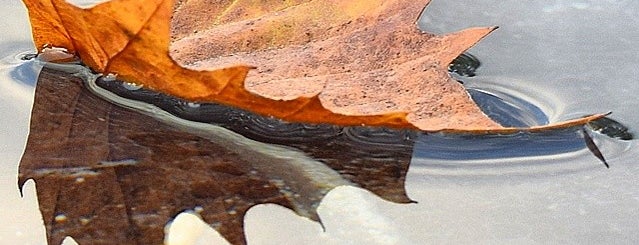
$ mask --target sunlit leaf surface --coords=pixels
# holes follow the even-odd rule
[[[315,210],[325,194],[335,186],[350,185],[362,187],[388,200],[403,203],[409,202],[403,187],[417,130],[475,133],[513,133],[521,131],[539,131],[581,125],[601,117],[597,115],[551,125],[522,128],[505,128],[490,120],[474,103],[461,85],[450,78],[447,70],[451,61],[495,28],[474,28],[442,36],[421,32],[414,23],[427,1],[221,1],[217,4],[163,0],[114,0],[89,9],[78,8],[61,0],[25,0],[31,18],[36,46],[64,47],[95,72],[113,74],[83,81],[75,75],[91,76],[87,70],[73,74],[44,69],[38,81],[27,148],[20,166],[20,184],[31,178],[36,179],[39,201],[50,243],[56,244],[69,234],[82,244],[158,244],[162,242],[164,225],[180,211],[192,209],[233,244],[245,243],[242,221],[245,213],[251,206],[263,203],[276,203],[294,210],[299,215],[320,221]],[[201,17],[203,12],[211,14],[208,18]]]

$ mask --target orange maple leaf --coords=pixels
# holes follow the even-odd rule
[[[320,123],[418,128],[425,131],[510,132],[525,130],[541,130],[579,125],[604,116],[596,115],[552,125],[523,129],[502,127],[483,114],[470,98],[462,86],[453,81],[447,73],[447,66],[456,57],[494,29],[490,27],[468,29],[456,33],[440,36],[424,33],[416,28],[415,21],[425,4],[409,0],[375,1],[297,1],[277,4],[271,1],[234,1],[224,8],[214,6],[212,28],[207,30],[199,45],[191,46],[193,37],[183,38],[176,36],[174,57],[183,62],[212,58],[203,62],[205,67],[225,67],[212,70],[196,70],[183,67],[169,55],[171,21],[175,0],[113,0],[88,9],[82,9],[60,0],[24,0],[29,10],[36,46],[41,47],[45,45],[63,47],[76,54],[91,68],[100,73],[114,73],[121,79],[189,100],[220,103],[293,122]],[[249,90],[244,86],[247,79],[251,82]],[[252,70],[257,73],[247,77]]]

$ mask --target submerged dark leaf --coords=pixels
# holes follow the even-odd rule
[[[583,137],[585,141],[585,143],[587,147],[598,159],[602,161],[607,168],[610,168],[609,164],[608,164],[603,155],[594,141],[587,131],[586,127],[583,127],[582,130]]]
[[[183,210],[200,210],[199,215],[233,244],[244,244],[243,215],[252,206],[262,203],[275,203],[292,209],[301,215],[317,221],[316,207],[328,191],[338,185],[351,185],[363,187],[388,200],[403,203],[411,202],[405,195],[404,180],[412,153],[415,132],[358,127],[352,128],[291,124],[211,104],[192,104],[156,93],[114,82],[98,81],[102,85],[119,86],[121,95],[146,101],[174,114],[204,122],[214,122],[228,129],[206,123],[152,116],[111,104],[88,90],[80,79],[44,68],[38,81],[27,148],[20,165],[19,180],[21,185],[28,179],[35,179],[39,202],[50,244],[59,244],[65,236],[71,236],[81,244],[161,244],[164,236],[163,229],[168,221]],[[273,143],[265,144],[251,139]]]

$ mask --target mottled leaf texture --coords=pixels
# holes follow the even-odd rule
[[[200,210],[201,217],[233,244],[244,244],[243,217],[248,208],[259,203],[274,203],[290,208],[301,215],[317,221],[316,208],[324,195],[335,186],[348,185],[363,187],[388,200],[401,203],[410,202],[404,191],[404,180],[412,152],[413,140],[417,132],[363,127],[347,128],[325,125],[292,124],[219,105],[201,104],[195,107],[177,99],[142,90],[132,92],[116,83],[100,80],[99,84],[119,94],[155,104],[174,114],[208,125],[212,122],[245,135],[228,142],[222,138],[215,141],[205,134],[186,131],[178,126],[161,122],[155,118],[108,103],[87,90],[81,80],[67,74],[45,69],[39,78],[27,147],[20,166],[20,186],[28,179],[35,179],[39,203],[43,216],[50,244],[59,244],[65,236],[71,236],[81,244],[162,244],[165,224],[183,210]],[[272,147],[256,145],[246,138],[279,144]],[[303,155],[313,157],[304,159]]]
[[[24,0],[29,10],[33,28],[35,44],[39,47],[47,45],[63,47],[76,54],[94,71],[116,74],[124,80],[192,101],[211,101],[294,122],[321,123],[417,128],[427,131],[517,131],[517,129],[505,129],[485,116],[472,101],[461,85],[450,79],[446,67],[456,57],[495,28],[474,28],[442,36],[425,33],[417,29],[415,22],[427,2],[404,0],[380,1],[187,1],[175,6],[173,0],[114,0],[84,10],[61,0]],[[175,7],[176,11],[172,56],[182,63],[189,64],[191,69],[180,66],[169,54],[171,17]],[[184,35],[189,32],[199,32],[195,35]],[[209,13],[208,18],[201,17],[203,13]],[[209,71],[197,70],[202,68],[213,69]]]
[[[161,244],[165,223],[183,210],[197,209],[202,218],[232,243],[244,245],[243,216],[250,206],[262,203],[274,203],[290,208],[300,215],[317,221],[316,207],[327,192],[336,186],[351,185],[362,187],[389,201],[408,203],[403,187],[416,130],[483,133],[508,133],[544,130],[581,125],[604,115],[596,115],[551,125],[527,128],[504,128],[486,117],[472,101],[463,87],[448,76],[447,69],[451,60],[496,28],[473,28],[442,36],[425,33],[416,28],[415,22],[427,1],[398,0],[380,1],[273,1],[239,0],[235,1],[113,0],[88,9],[79,8],[62,0],[24,0],[29,11],[36,47],[64,47],[95,72],[118,75],[99,78],[95,84],[87,83],[69,74],[44,69],[39,78],[26,151],[20,165],[19,183],[35,178],[39,201],[50,244],[58,244],[68,234],[82,244]],[[118,95],[112,98],[98,91],[105,89]]]

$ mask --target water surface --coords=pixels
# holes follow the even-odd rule
[[[333,190],[319,208],[326,232],[316,223],[304,219],[281,207],[270,205],[259,206],[250,211],[246,219],[248,241],[257,244],[299,243],[328,244],[358,243],[381,244],[449,243],[638,243],[639,236],[639,186],[637,182],[639,151],[635,140],[622,141],[595,133],[593,137],[612,167],[607,170],[586,148],[578,131],[568,130],[547,134],[520,134],[509,136],[424,135],[417,139],[412,162],[407,178],[407,193],[417,204],[393,204],[361,189],[346,187]],[[500,25],[499,29],[470,51],[483,63],[473,77],[460,77],[472,93],[488,94],[488,103],[506,99],[512,107],[521,109],[522,114],[507,121],[513,124],[543,124],[612,110],[612,118],[628,126],[633,133],[639,124],[636,78],[639,73],[636,68],[639,38],[636,31],[639,3],[635,1],[609,1],[561,0],[523,3],[515,0],[455,1],[434,0],[420,22],[427,30],[442,33],[473,26]],[[44,232],[34,200],[35,191],[28,184],[25,199],[21,199],[16,186],[17,166],[24,144],[37,69],[16,58],[20,53],[32,49],[25,17],[20,1],[13,0],[0,10],[13,23],[0,26],[4,34],[0,46],[1,70],[0,109],[2,116],[0,142],[2,149],[2,196],[7,197],[0,204],[0,214],[6,221],[0,228],[0,240],[39,244],[44,240]],[[207,230],[200,243],[215,236],[215,232]]]

